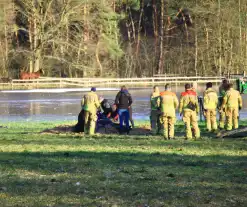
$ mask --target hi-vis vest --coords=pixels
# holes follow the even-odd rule
[[[160,106],[160,93],[158,92],[153,92],[151,95],[150,99],[151,109],[152,110],[158,110]]]

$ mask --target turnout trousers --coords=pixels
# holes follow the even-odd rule
[[[223,110],[219,110],[219,127],[220,129],[224,129],[225,127],[226,118],[226,114]]]
[[[96,123],[97,119],[97,115],[96,114],[89,111],[85,111],[84,113],[84,117],[85,121],[84,130],[85,134],[93,135],[95,132]]]
[[[206,121],[207,129],[208,131],[217,130],[217,126],[216,115],[216,110],[214,109],[208,109],[205,113]]]
[[[151,110],[150,119],[151,128],[152,134],[158,134],[160,129],[160,111],[158,110]]]
[[[200,130],[198,126],[198,124],[197,115],[195,111],[184,111],[183,114],[183,121],[185,125],[186,129],[186,138],[188,139],[192,139],[193,137],[192,130],[193,129],[194,134],[195,138],[200,138]],[[191,127],[192,125],[192,128]]]
[[[174,139],[174,127],[176,120],[176,118],[175,117],[163,116],[162,115],[161,119],[163,127],[163,135],[165,139]]]
[[[239,126],[238,120],[239,116],[239,112],[238,108],[226,108],[226,130],[232,130],[232,128],[235,129],[237,129]]]

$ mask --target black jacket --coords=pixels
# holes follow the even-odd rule
[[[117,106],[118,109],[128,109],[129,107],[130,105],[131,107],[132,102],[132,98],[128,91],[126,90],[123,90],[119,91],[116,97],[115,102]]]

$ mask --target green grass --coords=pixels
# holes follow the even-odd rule
[[[48,122],[50,123],[7,123],[7,128],[0,128],[0,206],[72,206],[90,206],[115,207],[119,206],[134,207],[140,207],[149,206],[153,207],[170,206],[178,207],[189,206],[247,206],[247,143],[245,138],[237,139],[218,139],[212,138],[203,130],[203,139],[198,141],[184,141],[181,133],[176,141],[166,141],[158,136],[130,136],[106,135],[90,137],[77,134],[40,134],[44,129],[51,128],[60,124]],[[177,129],[183,131],[183,126],[180,122]],[[205,127],[201,123],[201,128]]]

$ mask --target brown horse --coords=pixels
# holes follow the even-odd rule
[[[39,71],[31,73],[26,72],[22,71],[20,74],[20,79],[24,80],[27,79],[38,79],[42,73],[43,75],[44,73],[44,72],[41,68]]]
[[[0,83],[8,83],[12,82],[12,79],[8,77],[1,77],[0,79]]]

